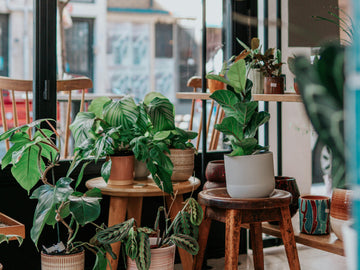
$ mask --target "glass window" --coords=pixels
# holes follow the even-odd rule
[[[72,27],[66,30],[65,31],[66,52],[65,71],[73,76],[84,75],[92,79],[93,79],[93,26],[94,22],[93,19],[77,18],[72,18]]]
[[[156,36],[156,57],[160,57],[171,58],[173,55],[173,26],[174,25],[170,24],[157,23],[155,26]]]

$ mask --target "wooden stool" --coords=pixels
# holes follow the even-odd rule
[[[200,250],[194,261],[194,270],[201,270],[211,223],[213,219],[226,223],[225,248],[225,270],[233,270],[238,269],[238,259],[239,251],[240,231],[241,225],[250,229],[251,241],[253,252],[254,267],[256,270],[260,269],[264,269],[264,264],[262,234],[261,222],[270,221],[279,221],[281,233],[285,248],[290,269],[295,270],[300,269],[300,265],[290,216],[289,205],[291,201],[291,193],[284,191],[275,189],[274,193],[269,198],[243,199],[230,198],[225,188],[217,188],[200,192],[198,195],[198,202],[202,205],[205,215],[204,219],[199,229],[200,233],[199,240]],[[251,226],[244,226],[248,224]]]

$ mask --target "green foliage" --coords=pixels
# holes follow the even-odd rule
[[[159,248],[173,244],[185,250],[191,254],[194,255],[198,254],[199,246],[197,242],[198,231],[198,227],[201,223],[203,217],[203,213],[202,209],[195,199],[191,198],[186,200],[185,205],[181,211],[179,211],[171,224],[164,207],[159,207],[156,218],[154,229],[143,227],[137,227],[133,218],[124,222],[102,230],[97,233],[97,240],[104,244],[109,244],[121,241],[125,248],[126,255],[135,260],[138,269],[143,270],[149,269],[151,261],[151,249],[149,240],[149,236],[157,236],[157,248]],[[160,233],[159,222],[163,211],[163,215],[165,224],[165,230]]]
[[[225,134],[231,143],[233,151],[229,156],[237,156],[253,154],[261,150],[266,150],[266,148],[259,145],[256,139],[254,138],[259,127],[270,119],[270,115],[266,112],[258,112],[257,107],[258,103],[254,101],[251,101],[251,91],[252,85],[251,81],[246,80],[245,67],[245,61],[242,59],[233,64],[229,69],[227,78],[222,78],[219,76],[206,76],[219,80],[225,80],[229,90],[216,90],[210,97],[216,101],[221,106],[224,111],[226,116],[220,124],[216,124],[215,128]],[[246,83],[238,83],[245,81]]]
[[[35,185],[38,185],[29,198],[37,200],[37,204],[34,212],[33,225],[30,232],[30,236],[36,246],[43,231],[46,225],[53,227],[57,223],[65,225],[67,232],[65,246],[65,252],[68,254],[77,249],[78,247],[83,246],[93,251],[96,255],[96,261],[94,269],[105,269],[107,261],[105,256],[106,252],[110,252],[109,247],[100,243],[74,242],[80,226],[90,223],[97,219],[100,213],[100,206],[101,194],[100,190],[95,189],[88,191],[84,194],[75,190],[81,183],[85,168],[88,163],[84,164],[81,169],[76,182],[69,176],[80,163],[76,158],[72,163],[65,177],[54,179],[54,173],[50,174],[52,179],[48,181],[47,177],[52,168],[59,165],[59,161],[60,153],[59,149],[52,139],[55,135],[52,127],[47,119],[43,119],[10,130],[0,135],[0,140],[4,140],[8,138],[12,144],[11,147],[2,159],[2,168],[12,164],[11,170],[15,179],[23,188],[29,192]],[[46,121],[50,128],[49,129],[39,127]],[[27,131],[34,128],[31,138]],[[7,241],[5,237],[0,237],[0,241]],[[80,137],[84,134],[78,133]]]
[[[19,245],[20,246],[21,246],[23,242],[23,238],[21,236],[15,235],[10,235],[0,234],[0,244],[4,242],[9,243],[10,240],[12,240],[12,238],[15,238],[17,241]]]
[[[320,59],[312,65],[305,57],[296,57],[295,62],[295,72],[304,104],[308,115],[314,128],[319,135],[319,139],[331,149],[333,159],[332,166],[333,187],[343,187],[345,183],[345,165],[344,142],[344,96],[343,98],[345,76],[344,75],[344,48],[337,45],[328,45],[321,50],[320,55]]]
[[[281,52],[279,49],[271,48],[267,50],[266,50],[264,54],[260,53],[259,53],[254,56],[255,60],[255,63],[261,63],[261,65],[260,69],[264,74],[265,76],[270,77],[279,77],[281,74],[281,68],[283,64],[281,61],[282,55],[281,57]]]

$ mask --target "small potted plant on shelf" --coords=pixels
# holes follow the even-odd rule
[[[211,74],[212,76],[213,72],[209,72],[206,77],[207,79],[207,85],[210,92],[211,93],[215,92],[217,90],[225,89],[226,87],[225,83],[221,81],[211,79]],[[218,75],[222,77],[224,77],[228,66],[228,63],[225,61],[222,66],[221,70]]]
[[[171,223],[167,210],[163,207],[159,207],[156,218],[154,228],[141,227],[137,227],[136,221],[132,218],[124,222],[105,229],[97,233],[97,240],[103,244],[110,244],[121,241],[127,256],[127,269],[131,270],[134,269],[144,270],[153,269],[173,269],[175,256],[175,246],[182,248],[191,254],[196,255],[199,249],[197,241],[199,232],[198,228],[202,221],[203,217],[203,213],[202,209],[195,199],[191,198],[186,200],[185,205],[181,211],[179,211]],[[161,215],[164,219],[163,223],[164,229],[160,230],[160,223]]]
[[[93,222],[97,219],[100,213],[100,206],[101,194],[100,190],[96,189],[82,193],[76,190],[81,182],[84,169],[87,164],[84,164],[75,183],[70,176],[78,163],[75,158],[66,175],[56,180],[53,172],[51,173],[54,167],[59,165],[60,152],[58,146],[54,143],[53,139],[57,133],[48,120],[37,120],[30,124],[14,128],[0,135],[0,140],[9,139],[12,145],[5,155],[2,160],[2,169],[11,164],[11,173],[22,188],[29,192],[37,185],[30,198],[38,200],[34,215],[30,236],[36,247],[45,226],[48,225],[53,227],[63,225],[67,232],[65,244],[61,241],[55,245],[48,248],[44,247],[41,256],[43,270],[50,269],[81,269],[84,265],[84,247],[97,255],[95,265],[98,269],[104,269],[108,263],[105,257],[106,251],[111,252],[110,246],[97,243],[96,241],[83,242],[75,240],[80,227]],[[50,129],[39,127],[45,121]],[[35,131],[31,138],[28,133],[33,127]],[[56,229],[59,239],[61,238],[60,231]],[[39,180],[41,184],[37,186]]]
[[[245,49],[235,58],[235,61],[242,59],[244,59],[246,63],[247,71],[247,76],[253,83],[252,94],[264,94],[264,75],[261,69],[262,65],[263,66],[262,62],[257,60],[255,56],[259,54],[261,50],[260,40],[256,37],[251,39],[250,47],[243,42],[237,38],[238,43]]]
[[[269,120],[270,116],[268,112],[258,112],[257,107],[258,103],[251,100],[251,94],[252,82],[246,78],[246,62],[242,59],[230,65],[226,78],[218,77],[219,80],[225,80],[228,89],[214,92],[210,97],[216,101],[224,110],[226,116],[220,124],[215,125],[215,128],[227,136],[232,148],[232,152],[224,157],[225,162],[226,180],[227,191],[231,197],[238,198],[248,198],[265,197],[270,195],[274,189],[275,184],[273,162],[273,157],[271,152],[266,152],[267,148],[259,145],[256,136],[257,129]]]
[[[264,74],[265,78],[264,79],[264,94],[283,94],[285,85],[281,67],[282,67],[283,63],[281,61],[281,52],[279,49],[271,48],[266,50],[264,54],[259,53],[254,55],[255,63],[261,63],[261,70]]]

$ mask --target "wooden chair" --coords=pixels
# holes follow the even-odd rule
[[[4,77],[0,77],[0,96],[1,118],[1,122],[4,132],[11,128],[32,122],[32,80],[20,80]],[[70,134],[69,125],[71,124],[72,100],[72,92],[79,91],[80,95],[79,102],[80,100],[80,111],[84,111],[85,93],[87,88],[92,88],[92,81],[86,77],[77,78],[57,81],[57,91],[65,94],[68,96],[67,101],[67,107],[65,115],[65,132],[59,131],[60,134],[65,133],[64,138],[64,144],[62,156],[63,158],[67,158],[69,154],[69,144]],[[9,148],[9,142],[8,139],[5,143],[7,151]],[[58,119],[60,119],[61,115],[58,115]]]
[[[216,124],[221,123],[225,115],[224,111],[222,109],[219,104],[215,104],[214,100],[212,100],[206,126],[206,133],[207,137],[211,124],[215,125]],[[220,136],[220,132],[213,127],[210,139],[209,148],[208,150],[217,150],[218,143]],[[202,89],[202,78],[195,76],[188,79],[187,86],[193,88],[193,92],[197,92],[197,89]],[[192,99],[191,111],[190,115],[189,130],[193,130],[193,120],[195,112],[195,99]],[[196,148],[198,151],[202,130],[202,113],[200,117],[200,122],[198,130],[198,135],[196,144]],[[213,110],[216,105],[216,114],[213,120]]]

